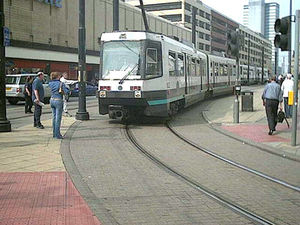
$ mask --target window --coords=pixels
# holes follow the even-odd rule
[[[182,15],[180,14],[176,14],[172,15],[161,15],[159,16],[165,19],[170,20],[172,22],[178,22],[182,21]]]
[[[155,77],[160,75],[160,69],[158,63],[159,65],[158,58],[157,49],[153,48],[149,48],[147,49],[146,58],[146,74],[147,78]]]
[[[185,22],[190,23],[191,23],[191,16],[185,15]]]
[[[199,43],[199,46],[198,46],[200,50],[204,50],[204,44],[203,43]]]
[[[169,76],[176,76],[176,54],[173,52],[169,52],[169,61],[168,65],[169,71]]]
[[[191,64],[191,76],[196,76],[196,63],[195,65],[196,60],[193,58],[192,57]]]
[[[209,34],[205,34],[205,39],[209,41],[210,41],[210,35]]]
[[[185,3],[185,9],[189,11],[191,11],[191,5],[187,3]]]
[[[206,45],[205,49],[206,51],[210,51],[210,45]]]
[[[178,54],[178,62],[177,60],[178,65],[177,67],[179,71],[178,72],[179,76],[184,76],[184,58],[183,54]]]

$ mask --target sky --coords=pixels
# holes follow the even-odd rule
[[[242,24],[243,14],[243,5],[244,5],[248,4],[248,0],[201,0],[203,3],[218,11],[232,19]],[[276,2],[279,3],[280,7],[280,17],[283,17],[289,15],[289,0],[265,0],[266,3],[272,2]],[[293,0],[292,2],[293,6],[292,9],[294,15],[296,9],[300,10],[300,1],[298,0]]]
[[[243,21],[243,5],[247,5],[249,1],[247,0],[201,0],[203,3],[207,5],[228,17],[241,24],[243,24],[242,19]],[[289,10],[290,0],[265,0],[265,3],[273,2],[277,2],[280,6],[280,18],[289,15]],[[300,10],[300,0],[292,0],[292,14],[295,15],[295,10]],[[279,61],[279,65],[280,67],[284,56],[285,58],[286,64],[287,66],[287,52],[283,52],[285,53],[280,53]],[[292,35],[292,49],[294,49],[294,31],[295,29],[293,27]]]

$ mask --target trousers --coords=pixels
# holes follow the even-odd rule
[[[41,124],[40,118],[41,118],[42,111],[42,107],[34,102],[34,108],[35,106],[34,113],[34,126],[40,126]]]
[[[285,114],[287,118],[291,118],[292,116],[292,110],[293,110],[292,106],[288,105],[288,97],[284,97],[284,106]]]
[[[55,138],[60,138],[62,136],[60,132],[61,121],[62,117],[63,105],[63,101],[61,100],[55,100],[51,99],[50,102],[51,107],[52,111],[52,118],[53,136]]]
[[[270,99],[266,99],[266,104],[265,106],[267,118],[269,129],[274,131],[276,127],[277,123],[277,116],[279,101],[277,100]]]

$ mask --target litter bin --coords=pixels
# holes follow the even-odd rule
[[[253,111],[253,91],[243,91],[241,92],[242,102],[242,111]]]

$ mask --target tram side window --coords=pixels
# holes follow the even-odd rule
[[[214,70],[215,76],[218,76],[219,74],[218,75],[219,71],[218,72],[219,68],[218,65],[219,64],[215,63],[215,72]]]
[[[234,64],[232,67],[232,76],[236,76],[236,66]]]
[[[224,69],[223,64],[220,64],[219,67],[219,75],[222,76],[224,75]]]
[[[146,78],[152,78],[157,77],[161,75],[161,57],[159,57],[158,52],[156,48],[147,48],[146,55]]]
[[[179,76],[184,76],[184,59],[183,54],[178,54],[178,58],[177,63],[178,61],[178,65],[177,67],[179,71],[178,72]]]
[[[191,76],[194,76],[192,77],[196,76],[196,67],[195,60],[196,59],[192,58],[191,63]]]
[[[202,76],[202,73],[200,65],[200,60],[196,60],[196,76]]]
[[[200,71],[201,76],[206,76],[206,65],[207,65],[205,60],[201,59],[200,64],[200,69],[201,73]]]
[[[169,52],[169,60],[168,64],[169,70],[169,76],[176,76],[176,54],[173,52]]]

